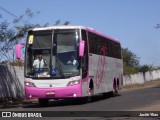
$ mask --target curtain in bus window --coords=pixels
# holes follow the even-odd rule
[[[112,45],[110,40],[108,38],[107,40],[107,54],[109,57],[113,57],[112,50]]]
[[[89,51],[90,53],[94,53],[94,43],[93,39],[89,36],[88,38],[89,42]]]
[[[75,49],[76,43],[75,45],[76,42],[75,35],[70,33],[71,34],[65,33],[67,34],[62,33],[64,34],[58,34],[56,35],[57,45],[57,53],[68,52],[69,51],[73,51],[77,49]]]
[[[38,49],[51,48],[52,44],[52,34],[43,34],[39,35],[34,35],[33,46],[33,48]]]
[[[89,40],[90,48],[89,49],[90,53],[97,54],[97,42],[96,35],[92,33],[89,32]]]

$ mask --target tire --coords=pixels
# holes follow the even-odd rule
[[[44,107],[48,106],[49,99],[38,99],[39,101],[40,106]]]
[[[117,78],[117,89],[120,90],[120,87],[119,78]]]
[[[118,91],[116,90],[114,91],[112,91],[112,96],[114,97],[118,95]]]
[[[117,82],[115,78],[113,84],[113,93],[112,91],[113,96],[117,96],[118,94]]]
[[[91,102],[92,101],[93,89],[90,89],[87,97],[86,96],[86,101],[89,102]]]
[[[94,86],[92,78],[89,85],[88,96],[87,95],[86,99],[87,102],[91,102],[92,101],[92,97],[94,94]]]

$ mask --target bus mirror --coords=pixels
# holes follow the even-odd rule
[[[16,50],[15,48],[16,54],[16,58],[20,60],[24,60],[25,59],[21,57],[22,46],[25,46],[25,43],[18,43],[16,46]]]
[[[80,40],[79,47],[79,56],[82,57],[84,56],[85,43],[85,41],[84,40]]]

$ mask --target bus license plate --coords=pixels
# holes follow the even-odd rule
[[[55,92],[51,91],[53,92],[47,92],[46,95],[55,95]]]

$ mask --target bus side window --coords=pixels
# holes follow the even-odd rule
[[[85,46],[84,57],[82,59],[82,78],[83,78],[87,77],[88,73],[88,45],[86,31],[84,30],[82,30],[82,40],[85,40]]]

